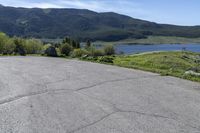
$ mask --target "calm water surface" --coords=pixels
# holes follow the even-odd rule
[[[200,52],[200,44],[164,44],[152,45],[148,44],[150,45],[137,44],[139,45],[132,44],[134,45],[126,44],[118,44],[120,45],[116,45],[115,47],[118,53],[123,52],[125,54],[130,54],[146,52],[159,51],[170,51],[185,50],[195,52]]]

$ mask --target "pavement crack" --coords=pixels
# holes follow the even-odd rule
[[[137,78],[139,77],[135,78],[137,77],[132,78],[128,78],[118,79],[105,81],[94,84],[89,86],[80,88],[75,91],[78,91],[85,90],[98,86],[105,84],[110,83],[116,82],[129,80],[138,79],[142,79],[156,77],[161,75],[155,75],[153,76],[148,76]]]
[[[64,89],[58,89],[56,90],[44,90],[36,92],[30,92],[27,94],[21,94],[13,97],[5,98],[7,99],[0,100],[0,105],[6,104],[11,102],[19,100],[24,98],[33,96],[46,94],[52,92],[67,91],[73,91],[69,89],[68,90]]]
[[[195,126],[193,126],[187,123],[188,124],[186,124],[181,121],[174,118],[161,115],[155,114],[150,114],[142,112],[136,111],[125,111],[118,109],[121,110],[117,112],[122,113],[135,113],[141,115],[148,116],[156,118],[161,118],[166,119],[173,120],[179,123],[181,123],[186,126],[190,127],[199,131],[200,131],[200,128]]]
[[[106,103],[112,106],[112,108],[116,111],[114,112],[128,113],[134,113],[138,114],[143,115],[154,117],[158,117],[168,119],[172,119],[174,118],[170,118],[165,116],[154,114],[149,114],[142,112],[136,111],[130,110],[132,111],[122,110],[119,108],[113,103],[106,100],[105,100],[91,96],[84,93],[78,92],[79,93],[88,97],[92,99],[97,100],[101,102]]]
[[[117,113],[134,113],[146,116],[156,117],[157,119],[157,117],[167,119],[173,119],[165,116],[153,114],[149,114],[137,111],[123,111],[119,109],[118,110],[120,111],[115,111],[106,115],[95,121],[84,126],[82,126],[67,133],[74,133],[81,130],[94,125],[104,120],[112,115],[116,114]]]
[[[1,105],[12,102],[17,100],[31,96],[33,96],[47,93],[49,91],[42,91],[38,92],[32,92],[27,94],[23,94],[12,97],[10,97],[6,99],[0,101],[0,105]]]
[[[0,105],[1,105],[12,102],[13,101],[14,101],[27,97],[38,95],[45,94],[51,92],[67,91],[74,91],[70,89],[64,89],[50,90],[46,89],[41,91],[35,92],[31,92],[27,94],[22,94],[12,97],[7,98],[2,100],[0,100]],[[80,88],[76,90],[75,91],[77,92],[83,90],[89,89],[94,87],[108,83],[117,82],[122,81],[136,79],[140,79],[138,78],[123,78],[125,79],[120,79],[105,81],[97,83],[96,84],[85,87]],[[48,88],[47,85],[50,84],[51,84],[64,81],[68,79],[63,79],[58,81],[46,83],[42,86],[46,86],[43,88]],[[139,77],[142,78],[148,78],[151,76],[147,76],[145,77]],[[159,76],[160,75],[156,75],[154,76],[153,77]],[[41,84],[37,84],[35,85],[39,85]],[[151,77],[152,79],[152,75]]]
[[[104,120],[112,115],[116,113],[117,112],[114,112],[110,113],[93,122],[88,124],[84,126],[82,126],[67,133],[74,133],[78,131],[86,128],[96,124]]]
[[[150,114],[142,112],[136,111],[125,111],[118,109],[121,110],[117,112],[122,113],[135,113],[141,115],[153,117],[158,118],[171,119],[175,120],[175,119],[165,116],[154,114]]]
[[[44,84],[49,85],[57,83],[62,82],[69,80],[69,78],[63,78],[65,79],[61,79],[56,81],[51,82],[47,82]]]

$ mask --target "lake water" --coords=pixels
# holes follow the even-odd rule
[[[127,44],[120,44],[115,46],[117,53],[123,52],[125,54],[132,54],[145,52],[160,51],[172,51],[185,50],[195,52],[200,52],[200,44],[166,44],[150,45],[151,44],[147,45],[137,44],[138,45],[132,44],[133,45]]]

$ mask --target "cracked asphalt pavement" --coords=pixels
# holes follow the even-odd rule
[[[39,57],[0,57],[0,133],[200,133],[200,84],[172,77],[165,77],[157,74],[112,66],[87,62],[57,58]]]

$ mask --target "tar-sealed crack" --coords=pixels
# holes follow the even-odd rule
[[[114,112],[107,114],[104,116],[93,122],[86,125],[80,127],[69,132],[67,133],[74,133],[85,128],[89,127],[98,123],[102,121],[112,115],[116,113],[117,112]]]
[[[45,89],[40,91],[34,92],[30,92],[26,94],[22,94],[15,96],[10,97],[5,99],[0,100],[0,105],[1,105],[13,102],[21,99],[33,96],[41,95],[53,92],[65,91],[69,91],[72,92],[72,90],[68,89],[61,89],[51,90]],[[46,86],[45,87],[46,89]]]
[[[116,82],[124,81],[128,80],[139,79],[151,78],[156,77],[161,75],[156,75],[154,76],[148,76],[137,78],[139,77],[135,78],[130,78],[118,79],[106,81],[100,82],[96,84],[86,87],[83,87],[76,90],[77,91],[85,90],[88,89],[98,86],[109,83]]]
[[[74,91],[70,89],[61,89],[49,90],[47,86],[47,85],[57,83],[62,81],[66,81],[68,79],[61,79],[63,80],[59,80],[51,83],[50,82],[43,84],[45,85],[38,84],[34,84],[38,86],[43,86],[43,89],[45,90],[34,92],[30,92],[27,94],[22,94],[15,96],[11,97],[1,100],[0,101],[0,105],[1,105],[15,101],[19,100],[23,98],[39,95],[40,95],[52,92],[68,91]],[[79,91],[92,88],[94,87],[108,83],[123,81],[128,80],[135,79],[137,78],[125,78],[123,79],[111,80],[102,82],[89,86],[80,88],[75,90],[75,91]],[[142,77],[136,79],[146,78],[148,78],[151,76],[145,76],[147,77]],[[152,76],[151,77],[152,79]]]
[[[135,111],[123,111],[119,109],[120,110],[107,114],[104,116],[91,123],[88,124],[80,127],[69,132],[66,133],[75,133],[76,132],[92,126],[97,124],[104,120],[105,120],[109,117],[117,113],[133,113],[146,116],[158,118],[168,119],[172,120],[170,119],[174,120],[175,119],[164,116],[153,114],[149,114],[141,112]],[[188,124],[187,126],[189,126]],[[194,128],[193,126],[192,128]]]

